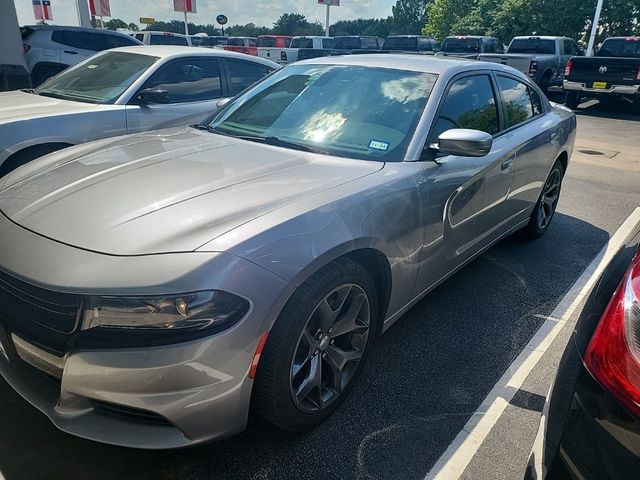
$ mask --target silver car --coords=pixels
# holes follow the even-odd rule
[[[359,374],[375,337],[390,327],[425,294],[499,240],[519,230],[534,238],[549,229],[574,143],[576,120],[570,110],[550,104],[533,81],[509,67],[481,62],[379,54],[315,59],[285,67],[231,101],[200,125],[98,141],[56,152],[22,167],[0,180],[0,273],[1,373],[8,382],[62,430],[79,436],[113,444],[149,448],[181,447],[220,438],[244,430],[250,409],[285,430],[304,430],[326,419],[345,398]]]
[[[88,141],[130,133],[181,125],[200,120],[215,110],[221,99],[233,96],[280,67],[274,62],[244,55],[216,50],[169,46],[140,46],[113,49],[96,55],[54,77],[35,90],[0,93],[0,176],[33,159],[56,150]]]

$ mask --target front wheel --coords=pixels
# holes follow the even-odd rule
[[[348,259],[339,259],[320,270],[296,290],[285,306],[271,330],[259,364],[253,390],[252,409],[266,420],[280,428],[291,431],[301,431],[315,426],[330,416],[345,398],[359,375],[370,348],[376,330],[377,306],[375,285],[367,270],[359,264]]]
[[[531,215],[528,224],[524,227],[523,232],[528,238],[538,238],[546,232],[555,214],[556,209],[560,194],[564,172],[562,163],[557,159],[551,170],[543,187],[541,194]]]

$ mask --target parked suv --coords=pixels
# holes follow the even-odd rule
[[[88,28],[46,25],[33,25],[21,27],[25,60],[30,74],[32,86],[38,86],[50,77],[55,75],[70,66],[78,63],[99,51],[124,46],[141,45],[139,41],[125,34],[113,31]]]
[[[443,41],[440,52],[437,53],[438,56],[451,56],[469,59],[477,59],[480,54],[489,53],[503,53],[504,49],[503,45],[496,37],[480,36],[449,36]]]
[[[428,54],[433,55],[439,50],[440,46],[438,42],[434,38],[415,35],[393,35],[386,38],[381,49],[385,52],[415,53]]]

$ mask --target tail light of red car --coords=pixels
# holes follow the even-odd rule
[[[23,53],[26,54],[31,48],[31,46],[27,44],[23,43]]]
[[[538,62],[534,60],[533,59],[530,63],[528,75],[533,78],[534,77],[536,76],[538,66]]]
[[[566,77],[568,77],[571,73],[573,69],[573,62],[570,58],[566,64],[564,75]]]
[[[640,253],[638,253],[610,301],[587,348],[584,359],[586,367],[596,380],[610,393],[633,415],[640,416]]]

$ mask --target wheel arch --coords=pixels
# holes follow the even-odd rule
[[[41,150],[43,153],[35,158],[69,147],[74,146],[74,143],[64,142],[47,141],[47,142],[33,144],[24,146],[18,150],[11,153],[7,158],[0,162],[0,177],[8,169],[12,169],[16,168],[25,162],[22,161],[22,157],[29,159],[29,153]]]
[[[559,154],[556,160],[556,161],[560,161],[563,168],[563,176],[565,175],[568,167],[568,163],[569,159],[568,153],[565,149],[559,153]]]

